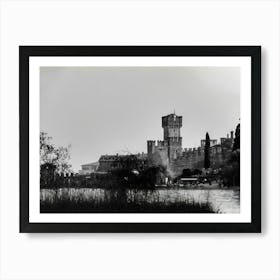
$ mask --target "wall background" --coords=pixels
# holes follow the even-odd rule
[[[0,4],[0,62],[1,78],[0,82],[1,96],[0,102],[1,128],[0,251],[0,279],[197,279],[280,279],[280,264],[279,169],[279,105],[280,2],[276,0],[255,1],[251,0],[241,1],[120,1],[12,1],[2,0]],[[262,146],[263,234],[74,234],[19,234],[19,212],[18,105],[18,45],[248,45],[263,45],[262,70]]]

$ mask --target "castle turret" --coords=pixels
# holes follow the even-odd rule
[[[147,143],[147,151],[148,155],[149,155],[155,152],[155,141],[153,140],[148,140]]]
[[[180,134],[180,129],[182,126],[182,116],[178,116],[174,113],[175,114],[171,114],[162,117],[162,121],[163,135],[164,141],[167,141],[168,145],[168,159],[171,160],[176,159],[177,155],[182,153],[182,138]]]

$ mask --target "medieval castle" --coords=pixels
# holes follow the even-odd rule
[[[201,140],[201,145],[196,148],[182,148],[182,138],[180,132],[182,125],[182,116],[178,116],[174,113],[162,117],[163,139],[158,141],[151,140],[147,141],[147,156],[149,164],[161,164],[167,167],[174,176],[182,174],[183,169],[202,169],[204,166],[204,155],[205,139]],[[224,165],[229,158],[230,157],[234,141],[233,132],[231,130],[230,137],[227,134],[227,138],[221,138],[220,143],[215,139],[210,140],[210,159],[212,168],[216,169]]]
[[[163,139],[158,141],[152,140],[147,140],[147,154],[125,155],[102,155],[97,163],[82,165],[81,174],[88,174],[94,172],[107,172],[116,168],[120,168],[123,162],[129,157],[133,156],[139,163],[139,168],[144,168],[145,166],[162,165],[166,167],[170,174],[174,177],[181,174],[184,169],[202,169],[204,166],[204,157],[205,139],[201,140],[200,146],[196,148],[182,148],[182,139],[180,131],[182,124],[182,116],[178,116],[174,113],[162,117]],[[210,156],[211,168],[217,169],[223,166],[229,158],[231,154],[234,141],[233,131],[231,131],[230,136],[228,134],[226,138],[220,138],[220,143],[215,139],[210,139]],[[93,172],[88,172],[87,170],[91,170]]]

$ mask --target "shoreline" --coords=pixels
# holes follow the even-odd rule
[[[158,186],[154,189],[161,189],[174,190],[178,189],[193,190],[240,190],[240,186],[234,186],[228,187],[220,186],[217,184],[208,185],[210,184],[205,185],[201,184],[200,185],[194,186],[170,186],[172,187],[164,186]]]

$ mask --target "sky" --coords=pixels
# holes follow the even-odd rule
[[[227,135],[230,131],[235,129],[240,117],[240,69],[236,67],[40,67],[40,130],[47,132],[56,146],[66,146],[71,145],[71,163],[75,173],[80,169],[80,165],[97,161],[102,154],[117,154],[147,152],[147,140],[163,140],[163,130],[161,126],[161,117],[173,113],[183,117],[183,126],[180,133],[183,138],[183,148],[199,147],[201,139],[205,138],[205,133],[209,133],[211,139],[218,139]]]

